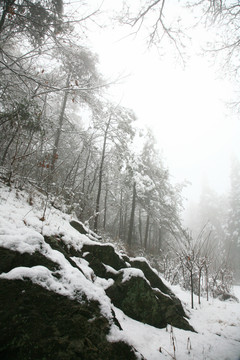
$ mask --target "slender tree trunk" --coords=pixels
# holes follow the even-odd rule
[[[149,228],[150,218],[149,214],[147,214],[146,226],[145,230],[144,243],[144,248],[146,251],[147,247],[147,244],[149,232]]]
[[[84,195],[85,189],[85,185],[86,177],[88,166],[89,161],[91,152],[90,153],[90,148],[88,154],[88,156],[87,157],[85,166],[84,171],[83,177],[82,190],[81,190]]]
[[[106,229],[107,215],[107,205],[108,189],[108,185],[106,188],[104,203],[104,214],[103,227],[104,231]]]
[[[131,209],[130,221],[128,235],[127,242],[129,246],[130,248],[132,244],[132,239],[134,224],[134,219],[136,203],[136,182],[134,182],[133,185],[132,206]]]
[[[142,219],[141,208],[139,208],[139,234],[141,246],[142,246],[143,241],[142,234]]]
[[[201,302],[201,278],[202,268],[199,268],[198,277],[198,303],[200,306]]]
[[[119,220],[119,238],[121,238],[123,230],[123,191],[121,188],[120,197],[120,205]]]
[[[206,289],[207,301],[209,301],[209,287],[208,280],[209,282],[208,277],[208,268],[207,265],[205,269],[206,275],[205,274],[206,278]]]
[[[125,204],[124,218],[123,229],[124,229],[123,234],[124,240],[126,240],[127,228],[127,224],[128,210],[127,201]]]
[[[44,150],[43,152],[44,146],[44,132],[41,131],[40,134],[40,145],[39,158],[41,159],[43,156]],[[43,108],[42,107],[42,112],[41,116],[42,120],[44,120],[46,119],[46,115],[47,99],[47,94],[45,94]],[[38,181],[40,181],[42,179],[43,175],[43,168],[41,165],[38,169]]]
[[[109,117],[108,123],[107,121],[105,132],[104,135],[104,139],[102,151],[100,167],[99,172],[99,176],[98,189],[96,203],[95,217],[94,226],[94,230],[97,234],[98,226],[98,221],[100,206],[100,201],[102,185],[103,172],[103,168],[105,157],[106,147],[108,132],[111,120],[111,114]]]
[[[59,147],[60,135],[61,135],[64,117],[64,115],[66,107],[68,95],[68,91],[65,91],[64,94],[61,110],[59,118],[58,128],[57,129],[54,146],[52,155],[51,166],[52,173],[54,172],[55,168],[55,161],[56,163]],[[70,75],[69,73],[66,84],[66,88],[68,88],[69,87]]]
[[[89,200],[89,194],[91,194],[95,185],[98,171],[98,167],[97,166],[94,172],[93,178],[91,182],[89,180],[88,185],[86,191],[84,193],[83,199],[80,205],[82,209],[81,212],[81,214],[84,214],[85,213],[85,209],[87,204]],[[92,220],[91,222],[92,226],[94,225]]]
[[[29,137],[29,140],[27,145],[23,153],[22,157],[23,159],[26,155],[29,149],[32,142],[33,136],[34,136],[34,132],[32,132]]]
[[[162,249],[162,230],[163,229],[159,228],[158,233],[158,251]]]
[[[94,172],[93,178],[90,183],[90,180],[87,188],[87,194],[89,194],[93,192],[93,189],[97,181],[97,178],[99,167],[97,166]]]
[[[72,188],[72,192],[76,191],[74,190],[76,186],[76,183],[77,176],[80,165],[80,161],[81,155],[82,152],[80,152],[77,159],[76,165],[73,176],[71,188]],[[77,186],[78,188],[80,185]]]
[[[21,135],[22,134],[18,134],[15,148],[15,153],[13,157],[12,158],[11,165],[12,167],[17,157],[17,155],[22,144],[22,142],[20,141]],[[19,143],[20,142],[20,145]]]
[[[63,191],[65,186],[67,182],[70,178],[71,174],[72,174],[75,167],[79,162],[80,156],[81,155],[79,155],[74,162],[72,166],[66,176],[64,181],[63,182],[61,189],[63,189],[60,191]],[[72,181],[72,186],[73,188],[73,184],[74,184]]]
[[[0,165],[3,166],[6,159],[7,154],[10,147],[17,134],[19,127],[20,126],[18,126],[12,137],[6,147],[1,160],[1,164]]]
[[[193,292],[194,294],[193,289],[193,272],[194,271],[190,270],[190,280],[191,294],[191,307],[193,310],[194,306],[194,299]]]

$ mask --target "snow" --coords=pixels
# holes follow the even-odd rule
[[[51,208],[44,222],[39,220],[42,216],[43,209],[33,208],[27,203],[28,196],[23,191],[19,197],[16,190],[9,191],[7,188],[2,187],[0,190],[0,246],[22,253],[26,252],[31,254],[35,251],[38,251],[51,260],[60,265],[60,271],[52,272],[43,266],[35,266],[31,268],[21,267],[15,268],[7,273],[1,273],[0,278],[9,279],[31,279],[32,282],[65,296],[82,299],[81,298],[84,293],[89,300],[95,300],[99,302],[102,313],[111,320],[112,316],[112,306],[109,299],[106,295],[103,287],[96,283],[83,274],[84,270],[91,277],[90,270],[86,271],[87,267],[87,262],[83,259],[79,260],[80,268],[83,268],[83,272],[72,266],[60,252],[52,249],[44,240],[43,235],[52,235],[61,233],[63,242],[74,247],[79,251],[85,243],[91,242],[85,235],[80,234],[68,224],[72,217],[62,213],[58,210]],[[41,203],[39,198],[37,204]]]
[[[108,265],[104,264],[103,264],[106,270],[111,273],[116,275],[117,273],[118,275],[118,271],[114,269],[114,268]]]
[[[234,286],[234,294],[240,301],[240,286]]]
[[[190,323],[198,333],[182,330],[169,326],[165,329],[159,329],[149,325],[141,323],[128,317],[120,310],[112,305],[104,290],[113,284],[113,279],[103,279],[96,276],[85,259],[76,257],[71,258],[78,267],[73,267],[60,252],[51,248],[45,241],[43,236],[61,234],[63,242],[79,251],[85,243],[94,243],[84,235],[79,234],[69,223],[73,218],[49,206],[45,214],[45,220],[41,221],[46,201],[43,195],[36,194],[32,196],[34,203],[32,207],[28,202],[29,195],[25,192],[7,188],[0,183],[0,246],[6,248],[23,253],[33,254],[36,250],[60,266],[58,270],[52,271],[43,266],[23,267],[17,267],[6,273],[0,274],[0,278],[11,279],[30,279],[32,282],[62,295],[82,301],[82,294],[86,295],[88,299],[98,301],[103,315],[111,319],[113,309],[123,330],[119,330],[117,326],[112,323],[108,338],[111,341],[123,340],[133,346],[148,360],[158,360],[175,358],[179,360],[240,360],[240,304],[232,301],[221,302],[217,299],[212,299],[208,302],[203,298],[200,305],[197,304],[197,297],[194,297],[195,304],[194,309],[190,309],[190,293],[184,291],[178,286],[172,286],[164,280],[164,282],[182,302],[190,319]],[[134,276],[145,277],[140,269],[127,268],[120,270],[123,274],[123,282]],[[234,295],[240,299],[240,286],[234,286]],[[116,273],[114,269],[105,264],[107,270]],[[145,258],[137,259],[144,262]],[[175,355],[173,341],[176,348]]]
[[[123,283],[130,280],[133,277],[140,277],[144,279],[149,283],[145,277],[143,272],[142,271],[142,270],[134,268],[124,268],[126,269],[122,269],[119,271],[123,274],[122,283]]]
[[[204,360],[240,360],[240,305],[237,303],[225,303],[213,298],[209,303],[204,298],[201,306],[197,306],[194,310],[189,310],[191,314],[190,323],[198,333],[189,332],[175,328],[171,331],[170,325],[167,329],[158,329],[146,324],[143,324],[128,317],[120,310],[116,308],[114,310],[124,332],[121,332],[116,326],[112,327],[109,336],[109,340],[123,340],[134,346],[148,360],[156,360],[174,358],[174,352],[172,340],[172,336],[174,336],[176,347],[176,351],[175,355],[177,360]],[[177,287],[172,287],[172,291],[189,307],[190,303],[190,294],[181,290]],[[161,347],[161,354],[159,350]]]
[[[92,282],[95,277],[95,275],[92,269],[88,266],[89,264],[87,260],[77,257],[71,257],[71,258],[82,271],[86,278]]]

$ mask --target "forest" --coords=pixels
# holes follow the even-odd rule
[[[160,46],[160,39],[164,34],[179,56],[184,57],[184,36],[182,26],[178,29],[169,25],[165,0],[140,2],[137,8],[132,8],[129,1],[122,1],[122,12],[118,17],[104,13],[98,2],[53,0],[2,0],[0,7],[0,177],[7,185],[23,188],[28,184],[46,196],[43,206],[42,221],[46,218],[46,210],[50,205],[69,214],[73,214],[88,228],[130,254],[146,256],[171,284],[180,284],[186,289],[191,289],[193,306],[193,293],[197,294],[200,302],[202,295],[223,296],[230,293],[232,284],[240,281],[240,165],[237,158],[232,161],[230,194],[220,196],[206,184],[198,204],[193,205],[185,225],[182,218],[184,203],[182,192],[187,183],[172,184],[171,175],[158,147],[154,134],[150,129],[136,126],[137,117],[133,109],[125,107],[111,99],[108,95],[119,80],[108,80],[99,70],[98,56],[88,44],[88,33],[92,28],[92,23],[104,21],[109,30],[117,21],[129,27],[129,32],[147,31],[147,46]],[[239,20],[240,6],[238,2],[202,0],[197,4],[189,3],[185,5],[201,13],[201,19],[209,26],[218,23],[225,35],[215,45],[214,54],[223,51],[225,61],[230,63],[229,70],[238,81]]]

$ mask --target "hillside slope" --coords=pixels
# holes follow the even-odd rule
[[[144,258],[130,258],[125,255],[117,253],[111,244],[105,244],[93,240],[93,233],[89,237],[78,232],[78,223],[69,216],[49,205],[45,213],[46,197],[32,190],[25,191],[7,187],[1,183],[0,188],[0,316],[1,325],[0,350],[1,359],[82,359],[87,360],[96,359],[100,360],[115,359],[142,359],[153,360],[174,357],[179,350],[178,359],[185,359],[186,353],[189,358],[203,359],[200,352],[192,349],[192,343],[199,344],[207,339],[195,332],[194,328],[199,332],[196,322],[193,328],[190,324],[181,302],[150,266]],[[235,356],[238,352],[236,342],[232,341],[234,352]]]
[[[2,334],[0,342],[0,350],[1,358],[35,359],[39,358],[78,359],[129,359],[142,358],[132,346],[123,341],[109,341],[108,336],[111,331],[123,331],[116,317],[113,304],[124,311],[129,316],[136,320],[161,328],[169,324],[188,330],[194,330],[185,318],[186,315],[180,302],[164,284],[143,258],[137,261],[117,254],[111,245],[98,243],[79,233],[77,221],[72,221],[70,217],[51,207],[43,220],[42,203],[46,200],[38,194],[31,194],[31,202],[27,192],[1,187],[1,202],[0,273],[0,289]]]

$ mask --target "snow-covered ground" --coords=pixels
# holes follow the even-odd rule
[[[52,276],[52,272],[42,266],[36,266],[32,268],[17,268],[6,274],[0,274],[1,278],[28,278],[44,287],[70,297],[76,297],[77,292],[85,291],[91,299],[99,299],[101,306],[101,310],[105,316],[111,316],[111,308],[114,308],[117,317],[122,327],[122,332],[113,324],[108,338],[112,341],[122,339],[134,346],[148,360],[174,359],[181,360],[189,359],[200,360],[240,360],[240,303],[228,301],[222,302],[217,299],[212,299],[208,302],[203,298],[201,305],[197,304],[196,298],[194,310],[190,309],[190,294],[182,290],[177,286],[171,286],[172,291],[181,299],[190,317],[190,323],[198,333],[194,333],[174,328],[160,329],[141,323],[130,318],[112,305],[104,290],[112,280],[106,280],[97,278],[93,281],[88,263],[82,259],[74,259],[82,269],[85,276],[79,271],[68,263],[62,254],[52,249],[44,240],[43,235],[52,235],[61,233],[65,242],[80,250],[84,243],[91,241],[85,236],[80,234],[68,224],[72,217],[50,207],[46,210],[44,222],[40,220],[43,215],[45,204],[44,196],[31,194],[31,200],[29,194],[15,189],[11,190],[0,183],[0,246],[23,252],[33,253],[36,249],[49,258],[61,265],[60,275],[59,279]],[[240,286],[234,288],[235,295],[240,299]]]
[[[216,299],[212,299],[208,302],[202,298],[202,305],[196,305],[194,310],[190,309],[190,294],[181,290],[179,286],[171,286],[172,290],[181,300],[184,304],[190,317],[190,322],[197,332],[195,333],[184,331],[176,328],[158,329],[146,324],[142,324],[128,317],[120,309],[114,309],[123,329],[124,335],[124,339],[130,343],[149,360],[171,359],[183,360],[187,359],[196,360],[240,360],[240,304],[232,302],[222,302]],[[113,329],[109,339],[113,340],[122,338],[120,332]],[[234,287],[235,295],[240,298],[240,287]],[[197,296],[194,301],[197,304]]]
[[[122,311],[115,309],[118,318],[123,329],[125,338],[130,343],[149,360],[170,359],[174,357],[179,360],[191,359],[212,360],[240,360],[240,305],[235,303],[224,303],[217,300],[211,300],[208,302],[203,300],[201,306],[197,306],[196,309],[190,311],[190,322],[198,334],[185,331],[175,328],[171,330],[170,326],[164,330],[140,323],[127,317]],[[190,303],[189,298],[191,296],[177,287],[172,287],[172,289],[179,298],[189,306]],[[113,339],[119,338],[117,334],[113,331],[110,338]]]

